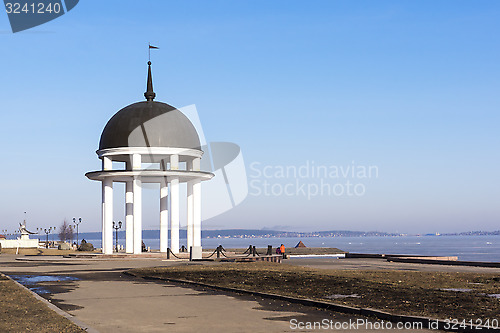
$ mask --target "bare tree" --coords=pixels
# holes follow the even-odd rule
[[[64,220],[60,227],[59,228],[59,239],[63,242],[69,241],[70,243],[73,239],[73,230],[72,226],[67,223],[66,219],[64,219]]]

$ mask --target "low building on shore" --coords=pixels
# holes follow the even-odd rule
[[[21,235],[15,239],[6,239],[5,236],[3,238],[0,238],[0,242],[1,248],[39,248],[39,243],[38,239],[30,239],[29,236],[31,234],[37,234],[32,232],[31,232],[26,229],[26,222],[24,221],[20,226],[19,230]]]

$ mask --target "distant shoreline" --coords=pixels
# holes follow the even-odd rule
[[[429,237],[452,236],[500,236],[500,230],[494,231],[471,231],[452,233],[435,233],[419,234],[391,233],[372,231],[365,232],[361,231],[335,230],[331,231],[301,232],[289,232],[274,230],[240,229],[223,229],[219,230],[202,230],[202,239],[228,239],[279,238],[325,238],[348,237]],[[79,232],[79,239],[101,239],[101,231],[93,232]],[[159,239],[159,230],[143,230],[142,234],[142,238],[147,239]],[[180,238],[186,238],[186,229],[180,231]],[[118,232],[119,238],[124,238],[125,234],[124,230]],[[7,236],[7,239],[16,239],[17,234]],[[39,238],[43,237],[45,240],[45,235],[33,235],[32,238]],[[57,238],[57,235],[50,235],[50,238]]]

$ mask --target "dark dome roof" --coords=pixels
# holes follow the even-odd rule
[[[200,149],[200,143],[198,135],[195,128],[186,116],[174,107],[165,103],[158,102],[150,101],[138,102],[125,107],[116,113],[107,123],[102,133],[99,146],[99,150],[108,148],[131,147],[168,147],[179,148]]]

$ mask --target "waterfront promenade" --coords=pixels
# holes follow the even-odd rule
[[[256,297],[222,293],[205,289],[143,280],[126,276],[122,272],[131,268],[174,265],[179,263],[147,259],[94,261],[43,257],[24,257],[34,259],[29,261],[15,260],[16,256],[3,254],[0,258],[1,271],[8,275],[17,275],[24,274],[70,276],[80,279],[75,281],[57,281],[45,282],[38,284],[50,293],[41,294],[52,303],[99,332],[225,332],[288,332],[299,331],[290,329],[290,319],[294,318],[303,321],[318,321],[326,318],[338,321],[347,321],[358,317],[334,313],[299,305]]]
[[[191,332],[195,331],[212,332],[304,332],[312,330],[299,330],[290,328],[290,319],[306,322],[312,322],[327,319],[340,322],[368,318],[341,314],[286,302],[250,296],[219,292],[203,288],[170,283],[149,281],[127,276],[123,272],[131,268],[176,265],[180,262],[151,259],[117,260],[82,260],[40,256],[34,257],[24,257],[27,261],[15,260],[16,256],[3,254],[0,258],[1,271],[8,275],[21,275],[25,274],[70,276],[79,279],[74,281],[52,281],[38,284],[48,292],[43,296],[60,308],[99,332]],[[389,263],[381,260],[349,259],[337,260],[322,258],[320,259],[293,259],[286,261],[291,264],[323,268],[350,269],[375,269],[461,271],[480,270],[486,272],[500,272],[500,269],[465,267],[456,267],[394,263]],[[196,263],[196,265],[210,265],[213,263]]]

